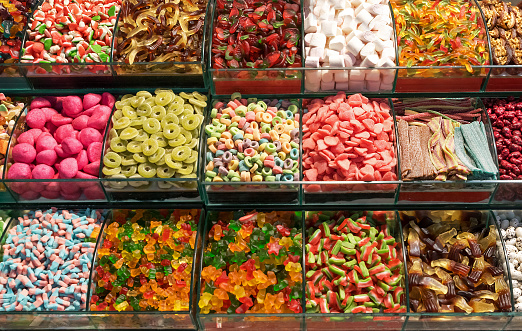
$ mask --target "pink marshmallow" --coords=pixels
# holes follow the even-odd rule
[[[87,152],[88,151],[82,150],[78,153],[78,154],[76,158],[78,165],[78,169],[81,170],[89,163]],[[81,143],[80,144],[81,146]]]
[[[31,128],[35,128],[40,129],[44,128],[46,121],[46,114],[40,109],[36,109],[29,111],[26,117],[26,121],[28,126]]]
[[[51,121],[52,117],[58,113],[55,109],[45,107],[47,108],[41,108],[41,109],[44,113],[46,117],[46,121],[48,122]]]
[[[35,140],[36,139],[32,136],[34,135],[28,131],[24,132],[16,139],[19,144],[22,143],[31,144],[29,145],[34,146]],[[33,130],[37,130],[39,129],[35,129]],[[41,130],[40,131],[41,133]]]
[[[83,110],[86,110],[90,108],[99,104],[102,99],[102,96],[98,94],[89,93],[89,94],[84,95],[83,100]]]
[[[75,177],[75,178],[86,179],[95,179],[98,177],[82,172],[83,171],[78,171]]]
[[[94,142],[90,144],[87,149],[87,155],[89,159],[90,163],[91,162],[99,161],[101,158],[101,154],[103,146],[102,142]]]
[[[99,176],[100,160],[97,160],[85,166],[84,165],[83,171],[88,174],[95,176]]]
[[[67,96],[62,100],[63,109],[62,113],[67,116],[72,117],[76,117],[82,112],[83,108],[83,103],[81,98],[77,96]]]
[[[75,138],[71,137],[67,137],[62,141],[61,145],[63,149],[64,152],[73,155],[78,153],[83,150],[83,146],[81,142]]]
[[[33,145],[26,143],[22,143],[14,146],[12,150],[12,156],[15,162],[18,162],[30,164],[31,163],[35,160],[36,156],[36,151]]]
[[[63,149],[62,145],[58,145],[54,147],[54,151],[55,151],[58,157],[63,159],[64,158],[72,157],[74,155],[65,152]],[[55,166],[59,171],[59,164],[56,164]]]
[[[67,158],[63,160],[60,162],[59,174],[61,178],[74,178],[76,175],[78,171],[78,165],[76,159],[72,158]]]
[[[53,150],[46,150],[39,152],[36,156],[36,162],[39,164],[44,164],[49,166],[53,166],[56,163],[57,159],[57,153]]]
[[[99,185],[93,185],[93,186],[86,188],[83,193],[88,200],[94,200],[105,199],[105,196],[102,190]]]
[[[89,119],[87,126],[93,128],[100,130],[104,129],[107,125],[107,122],[110,116],[111,110],[109,107],[103,105],[99,105],[93,112],[93,113]]]
[[[33,191],[26,191],[25,193],[21,194],[21,198],[24,200],[35,200],[39,198],[40,196],[41,195],[37,192]]]
[[[54,135],[55,138],[58,143],[61,143],[65,138],[73,136],[74,131],[75,131],[73,126],[71,124],[67,124],[59,127],[56,131]]]
[[[7,176],[8,179],[32,179],[31,168],[28,164],[23,163],[15,163],[9,168]],[[22,184],[24,183],[19,183]]]
[[[41,196],[47,199],[58,199],[60,196],[60,192],[58,191],[52,191],[44,190],[40,192]]]
[[[39,164],[33,169],[32,174],[33,178],[36,179],[52,179],[55,173],[52,167],[49,166],[44,164]]]
[[[79,135],[79,139],[83,145],[83,146],[87,148],[91,143],[97,142],[101,142],[103,138],[103,137],[99,131],[93,128],[89,127],[81,130]]]
[[[57,146],[57,141],[53,138],[51,134],[46,133],[41,135],[40,135],[37,141],[36,142],[36,152],[40,152],[44,150],[50,150],[54,149],[55,146]]]
[[[54,135],[54,134],[58,127],[51,122],[50,121],[46,123],[44,130],[45,130],[49,133],[53,135]]]
[[[101,104],[106,106],[112,109],[116,101],[115,97],[111,94],[107,92],[104,92],[102,95]]]
[[[47,107],[51,107],[52,105],[50,101],[46,99],[41,97],[36,97],[31,103],[31,109],[35,109]]]
[[[73,122],[73,119],[69,117],[65,117],[61,114],[56,114],[52,116],[51,121],[55,126],[59,127],[62,125],[69,124]]]
[[[89,116],[85,115],[80,115],[72,121],[72,125],[75,130],[81,130],[87,127],[87,124],[89,120]]]
[[[42,130],[38,129],[31,129],[25,132],[30,133],[33,137],[35,143],[39,137],[43,132]]]

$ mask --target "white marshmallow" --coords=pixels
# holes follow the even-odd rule
[[[391,25],[392,22],[391,17],[389,12],[384,15],[379,15],[375,16],[373,20],[377,22],[380,21],[382,21],[388,24],[389,25]]]
[[[364,32],[369,31],[371,30],[368,25],[364,23],[360,23],[357,28],[358,31]]]
[[[389,84],[387,84],[383,82],[380,85],[380,90],[385,91],[391,91],[393,88],[393,83]]]
[[[316,16],[314,14],[310,13],[306,18],[304,22],[305,33],[313,33],[317,32],[318,25],[318,21]]]
[[[373,70],[366,70],[366,74],[365,77],[366,81],[380,81],[380,70],[376,69],[371,69]]]
[[[338,17],[345,19],[348,17],[352,18],[352,20],[355,16],[354,9],[352,8],[347,8],[343,10],[338,14]]]
[[[357,24],[354,19],[354,18],[347,16],[346,16],[341,26],[342,31],[346,34],[350,34],[353,31],[357,29]]]
[[[349,70],[336,70],[334,74],[334,78],[336,82],[337,83],[341,83],[345,82],[348,83],[349,77]]]
[[[334,79],[334,75],[332,71],[328,70],[320,70],[321,74],[321,81],[324,82],[332,82]]]
[[[310,80],[319,82],[321,79],[322,74],[320,70],[305,70],[305,81],[309,81]]]
[[[373,54],[375,54],[375,45],[372,43],[367,43],[361,50],[359,54],[361,57],[362,58],[364,59],[369,56]]]
[[[355,36],[348,41],[346,47],[348,51],[355,55],[359,54],[359,53],[364,46],[364,44],[360,39]]]
[[[385,42],[384,42],[380,39],[375,36],[375,34],[374,33],[375,39],[373,42],[375,46],[375,50],[378,52],[382,52],[385,47]]]
[[[340,53],[334,50],[329,49],[325,49],[325,51],[323,57],[323,62],[325,63],[329,63],[330,61],[330,57],[335,56],[339,56],[340,54]]]
[[[344,57],[345,67],[353,67],[356,61],[356,59],[354,55],[350,53],[347,53],[343,55]]]
[[[317,92],[320,90],[321,86],[320,80],[305,80],[305,89],[308,91],[313,92]]]
[[[329,57],[329,66],[334,67],[344,67],[344,55],[335,55]]]
[[[364,24],[368,26],[369,24],[373,19],[374,18],[367,10],[363,9],[356,15],[355,19],[356,21],[356,22]]]
[[[329,14],[331,7],[327,0],[321,5],[320,10],[320,15],[317,16],[319,17],[324,17]]]
[[[395,62],[387,58],[380,58],[376,66],[379,67],[395,67]]]
[[[313,68],[317,68],[320,67],[319,60],[319,59],[320,58],[316,57],[307,56],[305,60],[305,67]]]
[[[344,0],[334,0],[333,3],[333,8],[336,10],[342,10],[346,8],[346,1]]]
[[[356,80],[350,79],[349,84],[349,90],[355,92],[361,92],[365,90],[365,81],[363,80]]]
[[[361,41],[368,43],[373,42],[378,39],[372,31],[366,31],[362,33],[361,37]]]
[[[321,30],[323,34],[327,37],[332,37],[336,36],[337,31],[337,27],[336,22],[330,21],[322,21],[321,26]]]
[[[314,33],[306,35],[305,36],[305,40],[307,36],[311,35],[311,38],[309,42],[309,46],[316,47],[323,47],[323,49],[326,45],[326,38],[325,34],[321,33]]]
[[[361,66],[364,67],[376,67],[376,66],[380,59],[379,58],[377,54],[372,54],[368,56],[361,62]]]
[[[343,91],[348,91],[349,89],[349,85],[348,81],[344,82],[337,82],[336,85],[336,90]]]
[[[310,49],[310,53],[307,55],[313,57],[318,57],[320,61],[323,61],[324,57],[324,48],[322,47],[313,47]]]
[[[393,35],[393,28],[388,25],[383,25],[379,27],[377,33],[376,31],[376,36],[382,40],[384,41],[389,40],[391,40]]]
[[[313,37],[313,33],[307,33],[309,34],[305,34],[304,41],[305,42],[305,46],[310,46],[310,43]]]
[[[394,48],[389,48],[387,47],[383,49],[381,54],[381,58],[387,58],[394,62],[396,54]]]
[[[366,81],[366,87],[368,91],[375,92],[379,91],[380,89],[381,82],[378,80],[376,81]]]
[[[360,81],[364,81],[365,77],[365,70],[360,70],[356,69],[350,71],[350,80]]]
[[[316,17],[320,17],[321,13],[321,9],[322,9],[323,2],[319,2],[319,1],[315,3],[315,6],[313,6],[313,13]]]
[[[305,53],[307,57],[308,55],[309,57],[310,53],[311,48],[309,47],[305,47]]]
[[[360,13],[360,11],[364,9],[368,11],[369,9],[372,5],[368,3],[364,2],[357,6],[354,11],[356,16]]]
[[[393,84],[393,83],[395,79],[395,71],[397,70],[379,70],[381,71],[382,81],[383,83],[388,84]]]
[[[351,0],[351,6],[355,8],[359,6],[359,5],[365,1],[366,0]]]
[[[335,88],[335,80],[334,82],[333,80],[329,82],[321,81],[321,90],[323,91],[327,91],[334,90]]]
[[[395,42],[391,39],[389,40],[383,41],[383,48],[388,48],[386,47],[393,48],[395,47]]]
[[[339,51],[343,50],[346,45],[346,43],[345,38],[341,35],[337,35],[329,41],[329,48],[336,51],[341,52]]]
[[[375,16],[382,15],[388,15],[389,13],[389,7],[385,5],[377,4],[373,4],[375,5],[369,5],[368,8],[366,8],[369,12]]]

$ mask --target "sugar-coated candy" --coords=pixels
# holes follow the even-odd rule
[[[51,179],[53,178],[55,174],[54,170],[51,166],[44,164],[38,164],[32,171],[32,178],[37,179]]]
[[[8,146],[10,137],[14,127],[16,118],[20,115],[24,108],[24,98],[17,98],[15,99],[7,97],[2,93],[0,93],[0,172],[3,176],[3,173]],[[0,49],[0,56],[2,51]],[[1,43],[1,37],[0,39],[0,45]],[[10,165],[8,163],[8,168]]]
[[[192,285],[191,276],[194,260],[194,254],[200,210],[192,210],[118,210],[114,210],[114,221],[105,228],[102,241],[99,248],[93,280],[94,289],[91,296],[90,311],[184,311],[188,310]]]
[[[31,172],[31,168],[28,164],[22,163],[15,163],[9,168],[7,176],[8,179],[29,179],[32,177]]]
[[[16,145],[12,150],[12,156],[14,161],[17,162],[25,163],[29,164],[33,162],[35,160],[36,156],[36,152],[35,148],[31,145],[27,143],[23,143]]]
[[[82,102],[83,109],[88,109],[97,105],[102,101],[102,96],[98,94],[91,93],[87,93],[89,94],[84,95]]]
[[[201,293],[198,304],[202,314],[215,313],[241,314],[246,313],[301,313],[302,281],[302,233],[298,226],[301,217],[301,213],[283,211],[266,213],[259,212],[241,213],[223,212],[210,216],[212,221],[210,230],[206,236],[207,245],[204,249],[203,260],[203,268],[201,272]]]
[[[54,208],[49,210],[30,212],[19,218],[8,231],[3,247],[3,258],[0,264],[0,276],[3,281],[0,286],[1,306],[0,311],[77,311],[86,309],[87,293],[90,276],[90,271],[96,243],[103,217],[100,211],[88,210],[71,212]]]

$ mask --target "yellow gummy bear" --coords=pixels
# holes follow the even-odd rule
[[[211,300],[213,296],[211,293],[205,292],[201,295],[201,297],[198,306],[203,309],[204,308],[208,306],[209,306],[210,300]]]
[[[233,293],[236,297],[238,299],[245,297],[246,295],[245,289],[241,286],[237,285],[235,285],[233,291]]]

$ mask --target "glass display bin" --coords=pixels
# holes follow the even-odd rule
[[[403,228],[406,248],[404,251],[408,261],[409,305],[408,321],[405,328],[407,330],[427,329],[432,330],[445,330],[449,327],[459,327],[467,329],[494,330],[503,329],[510,320],[510,313],[514,305],[512,292],[511,275],[505,263],[506,259],[504,244],[499,235],[498,229],[493,214],[488,211],[458,210],[441,210],[437,211],[400,211],[399,214]],[[495,286],[481,285],[499,294],[499,302],[503,302],[504,311],[500,313],[499,304],[495,304],[495,311],[475,312],[472,308],[470,313],[452,311],[442,312],[415,312],[414,307],[426,310],[422,300],[419,306],[418,293],[415,284],[418,270],[414,271],[416,267],[412,266],[416,252],[414,246],[419,237],[412,236],[412,231],[418,232],[413,225],[431,237],[435,237],[439,232],[445,235],[436,238],[440,244],[443,236],[445,241],[456,236],[457,240],[452,239],[444,246],[452,246],[450,255],[456,252],[463,258],[468,259],[467,253],[456,248],[459,244],[458,239],[466,238],[471,248],[472,242],[477,239],[480,245],[481,255],[486,259],[495,263],[495,278],[501,278],[507,287],[499,293],[498,286],[494,280]],[[474,264],[469,264],[471,270],[467,279],[474,279]],[[435,251],[429,255],[435,258],[430,261],[441,261]],[[443,269],[454,274],[453,268],[446,265]],[[457,295],[466,294],[459,289],[461,288],[455,287]],[[423,263],[422,269],[426,278],[427,267]],[[431,262],[433,267],[442,266],[439,262]],[[473,239],[466,235],[465,232],[474,234]],[[471,308],[468,304],[461,306],[467,309]],[[468,260],[472,261],[474,255],[470,255]],[[447,284],[448,294],[451,286]],[[454,276],[454,282],[460,276]],[[455,286],[462,286],[455,282]],[[446,307],[441,303],[441,308]],[[427,239],[419,239],[423,242]],[[483,298],[481,302],[487,302]],[[492,303],[487,309],[491,309]]]
[[[404,119],[409,122],[407,127],[411,131],[412,125],[426,125],[430,128],[427,137],[429,137],[427,153],[429,158],[420,158],[429,161],[429,166],[420,167],[418,163],[406,155],[410,149],[412,141],[412,137],[403,137],[399,132],[399,150],[401,170],[401,184],[397,204],[401,205],[410,204],[423,204],[430,205],[442,203],[465,204],[488,204],[495,190],[498,177],[498,168],[496,152],[491,125],[483,104],[479,99],[432,99],[416,98],[394,100],[394,108],[397,120]],[[458,169],[450,157],[456,157],[457,164],[464,165],[461,158],[463,154],[457,149],[459,145],[468,147],[468,140],[458,143],[451,132],[456,132],[447,125],[456,125],[454,118],[464,123],[471,123],[478,120],[484,124],[485,130],[485,137],[483,142],[479,144],[490,157],[491,173],[485,177],[476,177],[475,173],[470,172],[471,177],[466,180],[458,179],[455,174]],[[414,175],[423,176],[417,171],[422,170],[428,174],[423,181]],[[450,146],[446,143],[453,141],[453,149],[439,146]],[[438,124],[434,120],[441,120],[442,126]],[[466,161],[466,167],[473,164]],[[436,134],[431,128],[437,129]],[[483,146],[485,142],[488,146]],[[439,156],[443,157],[439,160]]]
[[[30,89],[31,86],[25,77],[21,68],[20,64],[16,63],[0,63],[0,88],[4,91],[11,90],[15,90]]]

